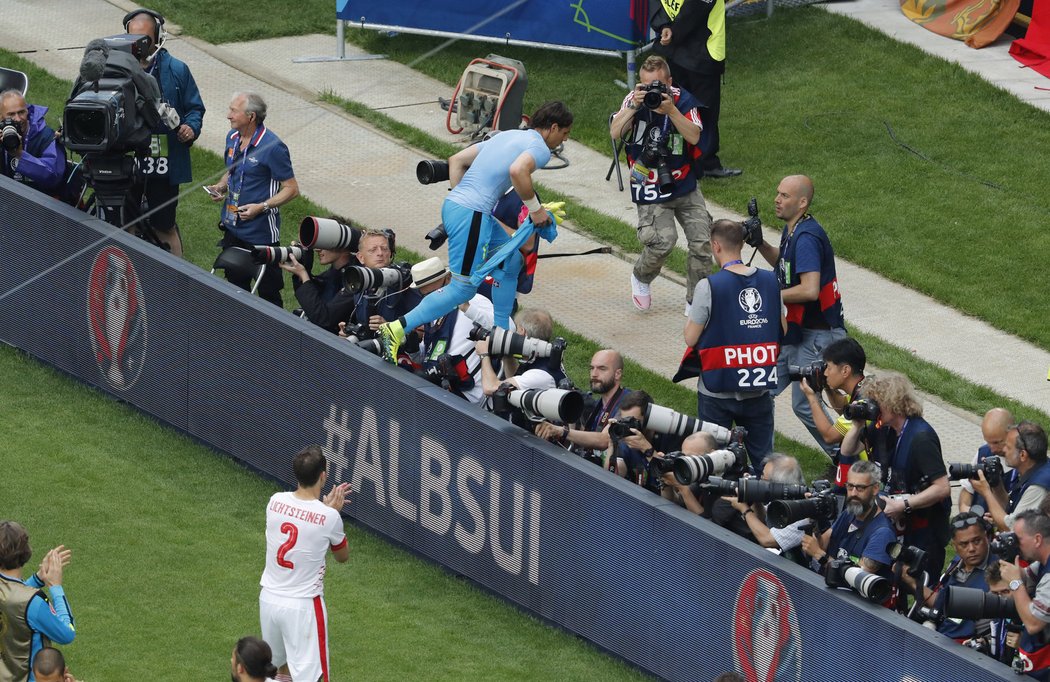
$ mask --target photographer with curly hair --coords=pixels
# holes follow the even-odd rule
[[[944,566],[945,547],[950,538],[948,519],[951,506],[949,481],[938,436],[931,425],[922,418],[923,411],[910,380],[902,375],[889,373],[883,376],[870,378],[865,382],[865,398],[878,406],[878,420],[871,423],[862,418],[854,420],[841,445],[841,453],[847,457],[856,455],[864,448],[870,458],[882,466],[884,488],[890,496],[885,502],[884,512],[895,524],[903,544],[917,547],[927,552],[927,574],[938,575]]]

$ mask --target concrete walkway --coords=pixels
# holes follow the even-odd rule
[[[289,144],[302,193],[332,210],[372,226],[396,228],[401,245],[426,253],[424,234],[439,222],[439,207],[446,190],[440,185],[421,187],[414,179],[414,166],[423,155],[367,125],[315,100],[323,90],[380,109],[395,118],[451,142],[437,98],[451,96],[450,88],[398,64],[384,60],[296,63],[292,59],[335,50],[333,36],[310,36],[214,46],[192,38],[170,38],[167,49],[190,65],[209,110],[199,145],[220,154],[228,126],[223,115],[234,90],[257,90],[271,107],[266,124]],[[908,349],[967,378],[1050,412],[1050,387],[1042,379],[1050,354],[840,259],[838,266],[849,324]],[[613,254],[543,261],[536,289],[523,303],[546,308],[564,325],[622,353],[664,376],[672,376],[681,356],[684,298],[682,280],[673,274],[653,282],[654,308],[641,314],[631,306],[629,288],[630,262]],[[24,0],[0,0],[5,19],[0,30],[0,44],[12,51],[30,51],[25,56],[58,76],[73,79],[83,52],[78,47],[90,39],[119,32],[121,15],[133,6],[94,0],[55,0],[44,5]],[[603,180],[610,158],[570,141],[565,152],[571,163],[567,169],[542,173],[541,181],[587,205],[633,225],[636,215],[627,195]],[[979,418],[927,396],[926,416],[939,432],[947,461],[967,461],[980,443]],[[777,430],[802,443],[812,444],[782,396],[777,409]],[[571,219],[548,253],[578,252],[598,246],[591,239],[571,231]],[[900,319],[898,310],[922,310],[914,319]],[[714,217],[740,216],[712,204]],[[293,239],[295,226],[284,226],[284,240]],[[31,26],[52,26],[47,35],[39,35]],[[766,238],[775,242],[779,235],[769,230]],[[915,26],[933,39],[944,40]]]

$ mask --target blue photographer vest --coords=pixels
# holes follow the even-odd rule
[[[661,194],[658,187],[656,168],[649,168],[650,173],[647,181],[640,186],[632,177],[630,182],[632,201],[637,204],[661,203],[693,192],[698,184],[694,168],[701,155],[699,147],[689,144],[674,127],[669,118],[642,106],[635,115],[630,141],[626,147],[628,167],[632,169],[642,153],[645,141],[655,135],[663,134],[671,153],[665,159],[674,179],[674,188],[671,193]],[[684,114],[700,106],[696,99],[684,89],[671,88],[672,97],[678,110]]]
[[[989,589],[982,567],[972,571],[965,581],[960,581],[955,571],[960,562],[960,558],[954,557],[941,578],[934,607],[943,613],[948,592],[944,587],[958,586],[979,589],[987,593]],[[976,621],[967,619],[963,620],[956,620],[947,617],[937,628],[938,632],[948,637],[959,640],[969,639],[976,635]],[[994,554],[990,554],[985,565],[999,561]]]
[[[770,271],[758,270],[747,276],[722,269],[708,277],[711,290],[711,307],[709,319],[700,337],[698,345],[703,383],[708,390],[715,392],[737,392],[775,389],[777,385],[776,366],[780,348],[780,290],[775,276]]]
[[[1036,485],[1044,488],[1050,491],[1050,462],[1046,462],[1031,472],[1025,480],[1017,479],[1009,493],[1009,504],[1007,512],[1012,514],[1028,487],[1032,485]]]
[[[892,452],[883,454],[884,460],[880,462],[887,473],[887,493],[892,495],[902,493],[915,494],[926,488],[921,486],[921,480],[915,477],[910,469],[910,459],[912,444],[919,433],[930,433],[939,444],[939,438],[931,425],[921,417],[910,417],[906,422],[896,442],[896,446]],[[951,497],[922,509],[916,509],[910,516],[902,517],[906,520],[905,534],[927,528],[931,525],[937,511],[947,514],[951,507]],[[935,528],[932,530],[946,532],[948,528]]]
[[[448,352],[460,310],[457,308],[448,314],[434,322],[427,324],[424,330],[424,348],[429,349],[423,359],[423,367],[427,369],[437,366],[439,357]],[[456,362],[458,383],[451,387],[456,395],[464,397],[462,391],[473,389],[475,382],[475,377],[467,371],[465,363]],[[456,356],[455,360],[462,360],[460,356]]]
[[[1026,628],[1022,628],[1018,649],[1018,653],[1024,664],[1024,672],[1030,673],[1050,669],[1050,629],[1045,629],[1034,635],[1030,634]],[[1037,579],[1037,584],[1047,575],[1050,564],[1040,566],[1040,570]],[[1033,677],[1042,680],[1046,680],[1048,676],[1044,673]]]
[[[817,300],[804,303],[786,303],[788,328],[784,341],[785,346],[801,342],[801,329],[806,328],[845,328],[832,246],[825,231],[813,217],[806,215],[795,227],[794,233],[790,237],[786,226],[783,232],[780,245],[780,257],[775,268],[781,288],[788,288],[800,284],[800,276],[795,267],[795,255],[800,235],[807,234],[815,236],[821,243],[820,286]]]

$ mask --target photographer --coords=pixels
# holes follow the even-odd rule
[[[608,449],[610,442],[606,428],[610,419],[618,417],[622,399],[630,392],[621,385],[623,370],[623,359],[620,353],[611,349],[604,349],[595,353],[590,362],[590,391],[598,397],[594,408],[578,429],[567,425],[556,425],[546,421],[537,425],[535,435],[546,440],[560,444],[592,460],[600,457],[599,453]]]
[[[852,465],[847,475],[845,508],[831,527],[820,536],[804,535],[801,541],[802,551],[821,565],[821,573],[830,559],[847,559],[866,571],[890,579],[890,567],[893,562],[886,548],[897,539],[891,520],[880,509],[876,499],[880,488],[881,472],[878,463],[867,461],[858,461]]]
[[[750,505],[733,496],[723,497],[742,516],[756,542],[763,547],[777,551],[783,556],[808,567],[808,560],[801,550],[802,539],[805,534],[804,526],[812,523],[811,519],[802,519],[784,528],[771,528],[766,525],[766,505],[756,502]],[[804,486],[805,481],[801,466],[796,458],[778,453],[773,453],[764,459],[761,480],[781,484]]]
[[[71,552],[61,545],[46,553],[37,572],[27,579],[23,579],[24,566],[33,555],[27,532],[19,523],[12,521],[0,521],[0,621],[3,638],[3,654],[0,658],[0,680],[26,680],[30,673],[31,664],[38,651],[52,642],[68,644],[74,640],[75,634],[74,620],[62,585],[64,568],[70,562]],[[49,599],[42,590],[45,586],[51,594]]]
[[[970,512],[962,512],[951,519],[952,544],[956,554],[933,588],[922,585],[924,604],[943,613],[948,592],[953,585],[989,591],[989,585],[984,575],[990,564],[998,563],[998,557],[991,553],[989,539],[990,527],[981,516]],[[988,638],[991,628],[991,621],[987,619],[973,620],[951,619],[947,618],[937,626],[937,631],[962,643],[966,640]],[[916,586],[914,578],[906,572],[902,574],[902,581],[914,590]]]
[[[494,321],[493,305],[489,299],[477,293],[472,299],[435,321],[426,324],[421,330],[422,370],[429,380],[432,375],[448,390],[474,404],[482,404],[485,399],[481,379],[481,362],[475,351],[475,344],[469,337],[475,324],[485,328],[491,328]],[[424,298],[451,282],[451,275],[440,259],[434,256],[413,266],[411,288],[415,289]],[[443,368],[443,362],[450,366]]]
[[[1050,679],[1050,629],[1046,628],[1050,620],[1050,578],[1046,578],[1050,570],[1050,517],[1036,510],[1028,509],[1017,515],[1013,524],[1013,531],[1017,536],[1020,553],[1013,564],[1000,560],[999,564],[1002,577],[1008,581],[1013,600],[1024,627],[1019,644],[1018,652],[1025,664],[1024,671],[1036,679],[1045,681]],[[1019,563],[1022,559],[1030,564],[1023,570]]]
[[[788,330],[782,342],[778,368],[778,393],[787,388],[789,380],[787,365],[808,365],[819,360],[822,349],[846,335],[833,249],[826,231],[809,212],[814,194],[812,179],[802,175],[787,176],[778,184],[775,202],[776,217],[785,222],[779,246],[775,247],[764,240],[758,248],[763,257],[774,269],[781,287],[782,300],[787,309]],[[795,414],[829,455],[831,450],[816,428],[809,404],[799,385],[792,387],[792,406]]]
[[[298,196],[299,190],[293,171],[287,145],[263,124],[267,114],[267,105],[257,93],[236,93],[230,103],[227,116],[232,130],[227,136],[224,157],[227,169],[220,181],[208,189],[214,202],[223,202],[220,224],[224,234],[220,244],[223,249],[234,246],[250,249],[256,245],[278,246],[280,239],[280,207]],[[270,263],[265,268],[258,291],[260,297],[282,307],[281,290],[284,284],[281,269]],[[250,279],[226,268],[226,279],[237,286],[250,291]]]
[[[127,34],[146,35],[151,41],[150,51],[141,61],[144,70],[156,79],[164,100],[174,108],[182,122],[174,131],[162,125],[154,129],[150,153],[143,164],[143,170],[146,175],[146,198],[149,209],[151,226],[169,246],[172,254],[182,258],[183,248],[176,220],[179,184],[192,181],[190,148],[201,132],[205,107],[190,69],[185,63],[171,55],[163,46],[165,39],[163,15],[148,9],[136,9],[124,16],[123,25]]]
[[[620,139],[629,134],[626,148],[632,200],[638,206],[638,236],[643,248],[631,275],[632,299],[637,310],[648,310],[651,305],[650,283],[658,276],[677,240],[676,217],[688,240],[688,255],[686,288],[687,306],[691,302],[696,284],[712,271],[709,241],[711,221],[696,175],[700,154],[697,144],[702,133],[697,101],[687,92],[671,85],[670,68],[662,57],[650,56],[643,62],[639,74],[640,83],[625,97],[621,109],[611,119],[610,132],[613,139]]]
[[[539,358],[526,362],[519,363],[516,358],[509,356],[502,356],[502,375],[507,378],[501,380],[497,374],[489,355],[489,344],[491,337],[476,342],[475,349],[481,360],[483,392],[486,396],[490,396],[504,384],[509,383],[513,388],[522,390],[555,388],[566,376],[560,364],[550,362],[551,358]],[[547,311],[533,308],[521,310],[515,318],[517,333],[532,338],[550,342],[553,335],[553,320]]]
[[[737,425],[748,429],[745,441],[754,469],[761,470],[763,458],[773,450],[774,404],[771,392],[777,388],[776,371],[780,337],[785,324],[777,281],[773,273],[744,265],[740,257],[745,235],[744,226],[728,219],[714,222],[711,231],[711,247],[722,269],[697,283],[683,338],[688,347],[698,347],[701,370],[698,382],[698,418],[728,428]]]
[[[1005,464],[1005,451],[1008,434],[1015,422],[1011,413],[1003,408],[992,408],[985,413],[981,425],[982,436],[985,442],[978,450],[971,464],[979,467],[986,463],[990,457],[998,457],[1001,466]],[[984,496],[975,493],[972,483],[969,479],[963,479],[959,495],[959,512],[968,511],[976,504],[986,511],[990,508]],[[1001,507],[1005,508],[1008,503],[1008,495],[1017,477],[1016,469],[1005,474],[1000,486],[994,486],[993,491]]]
[[[0,131],[2,135],[0,172],[4,175],[49,195],[55,195],[63,181],[66,167],[65,152],[56,140],[55,133],[45,122],[46,107],[28,104],[19,90],[7,90],[0,93]]]
[[[861,390],[865,377],[866,355],[862,346],[854,338],[846,337],[835,341],[825,348],[822,355],[824,367],[822,375],[822,386],[813,386],[807,378],[799,379],[799,385],[809,404],[816,428],[828,446],[840,444],[851,425],[851,420],[842,415],[844,407],[861,397]],[[853,462],[867,458],[867,452],[863,451],[848,457],[840,455],[837,464],[835,484],[840,488],[844,486],[847,473]],[[837,413],[834,420],[829,418],[821,402],[821,387],[830,407]]]
[[[381,325],[402,315],[415,308],[421,300],[420,292],[408,286],[398,291],[387,291],[382,288],[362,289],[354,293],[346,289],[340,292],[331,307],[337,308],[330,313],[346,321],[346,328],[356,327],[371,337],[376,335]],[[392,232],[368,229],[362,232],[358,242],[357,263],[360,267],[380,269],[392,267],[393,254],[391,246],[393,242]],[[414,351],[414,337],[408,349]]]
[[[1005,509],[999,496],[993,492],[981,469],[978,473],[978,479],[971,480],[974,490],[986,500],[989,512],[998,527],[1002,530],[1008,529],[1019,512],[1038,508],[1050,489],[1050,465],[1047,458],[1047,437],[1045,432],[1037,423],[1026,420],[1012,426],[1007,434],[1004,453],[1007,465],[1015,469],[1017,477],[1010,491]]]
[[[339,332],[339,323],[345,321],[353,310],[354,296],[344,289],[343,267],[360,262],[350,250],[334,248],[315,248],[312,252],[304,250],[302,263],[291,254],[289,260],[279,263],[280,268],[293,276],[293,287],[295,296],[306,318],[316,325],[334,333]],[[320,264],[330,266],[323,273],[315,277],[311,273],[314,255]],[[347,225],[351,224],[349,220],[338,216],[329,216],[328,219]]]
[[[884,511],[902,535],[901,544],[918,547],[927,553],[929,574],[938,575],[944,566],[946,544],[950,538],[948,520],[951,505],[949,480],[941,452],[939,438],[931,425],[922,418],[922,407],[909,380],[901,374],[889,374],[868,379],[865,386],[865,397],[879,405],[879,420],[874,424],[855,419],[841,446],[841,453],[847,457],[857,455],[861,449],[867,450],[870,458],[882,466],[887,495]]]

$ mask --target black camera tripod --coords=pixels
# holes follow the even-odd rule
[[[170,245],[162,241],[153,228],[143,204],[145,186],[140,164],[145,153],[90,152],[83,155],[84,180],[94,192],[85,209],[90,214],[112,225],[132,232],[154,245],[170,252]]]

